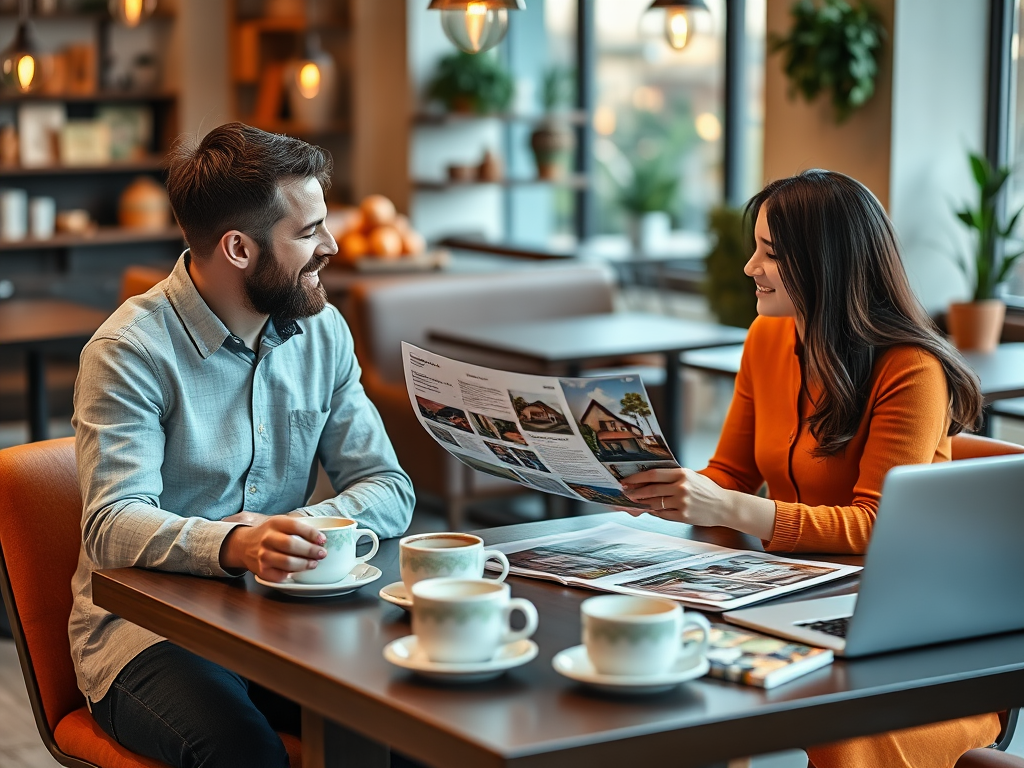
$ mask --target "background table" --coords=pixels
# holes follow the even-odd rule
[[[108,317],[106,312],[66,301],[50,299],[17,299],[0,302],[0,347],[25,351],[28,388],[28,417],[30,442],[48,438],[48,410],[44,353],[56,345],[72,342],[85,343]]]
[[[510,579],[513,595],[533,601],[539,610],[538,658],[496,680],[468,686],[450,686],[424,681],[385,662],[381,654],[385,644],[411,632],[405,612],[378,599],[377,588],[398,579],[397,540],[384,541],[373,563],[384,571],[381,580],[347,597],[315,601],[283,598],[249,578],[227,581],[133,569],[97,572],[92,579],[95,603],[302,704],[307,768],[325,764],[358,768],[387,766],[389,747],[437,768],[566,768],[620,768],[624,765],[706,766],[736,758],[1024,705],[1024,633],[1014,633],[832,664],[770,691],[704,678],[655,696],[625,698],[594,693],[556,674],[550,664],[555,653],[580,642],[579,603],[594,593],[539,580]],[[736,547],[760,548],[757,540],[722,529],[696,529],[651,518],[632,518],[622,512],[526,524],[481,532],[488,544],[583,528],[614,520]],[[797,594],[802,597],[844,593],[855,588],[850,579]],[[323,717],[343,725],[324,729]]]
[[[659,353],[664,357],[665,372],[663,436],[677,458],[682,458],[680,353],[689,350],[736,344],[745,338],[747,330],[717,324],[644,313],[608,313],[521,323],[454,328],[430,328],[430,338],[453,347],[499,354],[508,357],[510,368],[515,369],[518,361],[542,366],[549,373],[576,376],[584,363],[643,354]]]
[[[963,352],[964,359],[978,375],[986,409],[986,417],[980,434],[991,435],[991,420],[988,407],[995,402],[1024,396],[1024,343],[1001,343],[992,353]],[[682,366],[714,375],[735,377],[739,370],[743,345],[688,352],[682,355]]]

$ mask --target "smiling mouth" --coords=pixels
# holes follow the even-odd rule
[[[774,293],[776,289],[769,288],[765,286],[755,283],[756,293],[763,295]]]

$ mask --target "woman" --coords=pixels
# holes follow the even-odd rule
[[[886,472],[894,466],[950,460],[951,435],[978,425],[982,401],[976,377],[938,333],[910,289],[891,223],[870,191],[851,177],[816,169],[769,185],[747,205],[747,217],[754,221],[755,252],[743,271],[754,280],[759,318],[750,327],[732,401],[714,457],[705,470],[654,469],[627,478],[629,498],[649,505],[652,515],[696,525],[725,526],[760,537],[769,551],[864,554],[869,541]],[[996,715],[984,715],[808,749],[815,768],[950,768],[966,750],[991,744],[1000,730]],[[767,498],[755,495],[766,482]]]

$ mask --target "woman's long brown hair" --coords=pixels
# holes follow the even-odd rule
[[[764,207],[781,279],[804,323],[804,377],[821,385],[822,393],[807,423],[819,446],[814,455],[827,456],[840,452],[858,431],[869,392],[872,369],[879,355],[891,346],[915,344],[933,355],[942,364],[950,397],[951,435],[980,426],[982,401],[978,378],[940,333],[910,288],[894,229],[878,200],[864,185],[843,174],[822,170],[812,170],[770,183],[746,205],[747,224],[750,229]]]

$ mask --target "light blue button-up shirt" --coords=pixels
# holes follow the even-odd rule
[[[296,510],[310,516],[339,515],[353,518],[383,538],[402,534],[410,522],[414,499],[411,482],[399,465],[376,409],[364,394],[350,332],[338,311],[331,304],[314,317],[279,325],[268,322],[255,354],[233,335],[202,299],[189,276],[187,251],[166,281],[124,304],[105,322],[83,350],[75,394],[76,455],[83,502],[83,543],[73,585],[75,600],[69,630],[79,687],[92,702],[102,698],[119,671],[138,653],[163,639],[92,604],[91,574],[96,569],[135,566],[209,576],[228,576],[218,562],[222,543],[235,524],[220,521],[242,510],[276,516]],[[316,482],[317,460],[323,465],[338,495],[320,504],[305,506]]]

